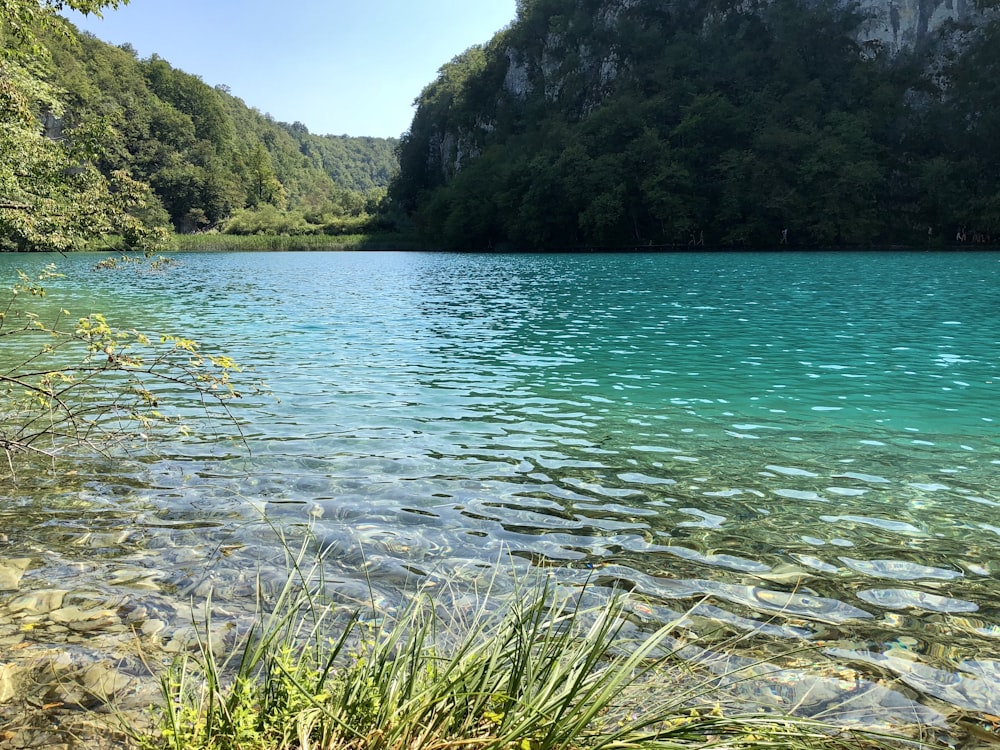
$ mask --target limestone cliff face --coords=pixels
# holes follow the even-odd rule
[[[587,94],[581,108],[588,110],[596,106],[629,64],[628,52],[607,40],[626,16],[641,24],[642,9],[651,5],[640,0],[604,0],[594,18],[594,27],[607,32],[603,45],[569,39],[571,34],[550,31],[544,40],[540,54],[509,46],[505,51],[507,67],[503,85],[504,93],[517,100],[524,100],[536,92],[542,92],[548,101],[556,101],[564,92],[569,75],[582,76]],[[860,0],[860,11],[867,18],[857,32],[858,41],[890,58],[907,51],[928,49],[932,59],[934,46],[960,47],[963,35],[972,33],[986,22],[997,17],[997,11],[977,9],[974,0]],[[744,12],[767,5],[770,0],[738,0],[727,7]],[[706,24],[723,12],[717,9],[706,10]],[[666,5],[680,0],[663,0],[662,4]]]
[[[459,172],[464,164],[480,155],[485,138],[497,127],[497,111],[540,100],[584,115],[598,108],[632,67],[626,29],[643,28],[646,14],[683,7],[684,12],[702,16],[705,30],[731,12],[751,13],[769,6],[772,0],[600,0],[588,4],[597,8],[583,17],[571,14],[573,0],[567,0],[567,15],[532,20],[540,32],[518,35],[514,43],[500,35],[493,43],[494,64],[498,66],[492,98],[496,108],[488,107],[478,113],[474,121],[436,123],[426,151],[428,167],[438,171],[447,180]],[[974,0],[858,0],[864,20],[855,35],[869,53],[890,61],[904,52],[915,51],[925,57],[927,69],[936,69],[944,52],[960,51],[968,38],[992,20],[1000,18],[1000,9],[978,9]]]
[[[870,19],[859,32],[860,40],[879,42],[892,55],[928,44],[943,36],[949,36],[963,26],[975,27],[992,17],[991,13],[978,10],[971,0],[863,0],[861,6]]]
[[[548,31],[539,53],[529,54],[512,46],[505,51],[508,64],[504,85],[505,93],[521,101],[537,90],[543,92],[547,102],[556,101],[565,91],[567,79],[575,77],[583,81],[587,93],[585,110],[596,106],[618,77],[625,56],[616,43],[598,45],[569,33],[572,29]],[[594,21],[596,27],[612,37],[622,14],[638,7],[640,0],[611,0],[603,4]]]

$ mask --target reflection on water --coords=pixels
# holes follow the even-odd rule
[[[17,584],[0,597],[3,643],[71,637],[92,647],[135,631],[173,651],[184,649],[193,610],[211,595],[217,622],[238,624],[253,614],[256,586],[280,575],[284,560],[277,536],[294,541],[308,528],[327,555],[330,590],[349,606],[393,607],[401,592],[430,584],[445,597],[488,580],[502,593],[507,572],[544,566],[569,584],[593,583],[635,590],[637,622],[666,622],[686,611],[687,626],[704,640],[684,645],[686,657],[718,673],[739,699],[847,721],[943,723],[957,711],[1000,714],[1000,616],[996,575],[1000,567],[1000,390],[1000,257],[988,254],[747,254],[529,256],[346,253],[295,255],[190,255],[170,274],[90,274],[86,257],[59,261],[75,273],[49,287],[76,314],[97,307],[146,329],[184,332],[251,364],[281,399],[241,405],[251,457],[208,438],[170,447],[171,454],[79,466],[71,478],[49,470],[24,478],[2,509],[4,558],[31,560]],[[63,627],[44,614],[66,610],[68,596],[84,611],[109,613]],[[780,653],[785,672],[759,664],[760,655]],[[42,260],[0,258],[8,272]],[[748,635],[735,650],[722,644],[735,634]]]

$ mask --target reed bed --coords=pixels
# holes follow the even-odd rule
[[[179,252],[283,252],[306,251],[387,250],[419,250],[428,248],[413,237],[401,234],[360,234],[329,236],[325,235],[233,235],[217,233],[174,235],[170,238],[167,250]]]

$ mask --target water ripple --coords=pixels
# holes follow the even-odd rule
[[[997,612],[1000,526],[989,515],[1000,503],[996,426],[1000,267],[989,254],[836,254],[511,256],[377,253],[184,255],[181,276],[78,274],[54,281],[49,296],[78,315],[93,306],[151,332],[181,332],[234,356],[273,387],[280,401],[247,399],[235,405],[253,455],[212,432],[135,459],[78,463],[75,476],[25,473],[0,510],[4,555],[30,563],[16,596],[42,607],[56,589],[98,590],[107,602],[124,595],[148,598],[151,620],[171,621],[189,598],[209,596],[234,616],[253,613],[257,568],[264,586],[277,585],[284,554],[274,539],[312,535],[327,553],[330,594],[353,605],[391,608],[418,581],[445,597],[542,566],[568,585],[590,584],[632,589],[654,623],[689,608],[689,626],[759,633],[741,654],[692,650],[692,661],[742,668],[761,659],[760,641],[821,640],[835,661],[747,681],[748,693],[768,705],[805,706],[863,724],[907,716],[934,725],[941,715],[875,682],[886,673],[898,674],[921,701],[933,697],[965,710],[997,712],[1000,616]],[[50,259],[20,256],[0,260],[27,269]],[[92,257],[60,259],[69,271],[89,268]]]

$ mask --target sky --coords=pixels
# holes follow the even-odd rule
[[[200,77],[209,85],[228,85],[232,94],[279,121],[304,123],[312,133],[357,136],[398,137],[410,127],[414,112],[413,101],[436,76],[439,68],[472,45],[484,43],[514,19],[516,0],[218,0],[132,0],[128,6],[105,11],[103,19],[71,12],[65,14],[77,27],[117,46],[129,42],[143,59],[155,53],[177,68]]]

